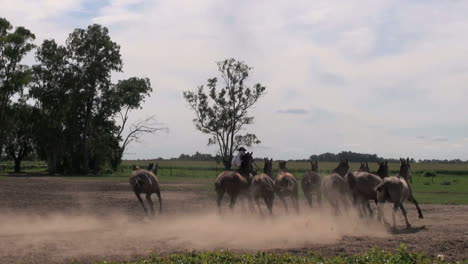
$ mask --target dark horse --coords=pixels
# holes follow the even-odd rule
[[[302,178],[301,183],[302,189],[309,205],[312,209],[312,193],[315,192],[317,193],[317,200],[320,205],[321,203],[321,178],[318,174],[318,162],[316,161],[310,161],[311,165],[311,171],[305,173]]]
[[[237,197],[241,194],[245,194],[248,198],[250,204],[250,195],[248,192],[249,186],[251,182],[252,160],[253,162],[252,153],[253,152],[242,155],[241,160],[242,160],[240,168],[236,171],[225,171],[219,174],[216,179],[215,184],[215,188],[217,195],[217,205],[220,209],[223,197],[225,193],[229,194],[231,198],[230,207],[232,209],[236,203]]]
[[[160,192],[160,188],[158,180],[156,176],[158,167],[158,164],[154,165],[153,163],[149,163],[148,169],[141,169],[137,166],[133,166],[133,171],[129,179],[132,189],[143,208],[146,214],[148,214],[147,210],[141,197],[140,198],[141,193],[146,193],[146,199],[150,207],[151,214],[154,215],[153,203],[151,199],[151,194],[154,193],[158,196],[159,202],[159,211],[162,212],[162,201]]]

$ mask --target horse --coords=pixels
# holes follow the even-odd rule
[[[154,165],[153,163],[150,163],[147,169],[141,169],[137,166],[133,166],[133,171],[129,179],[130,184],[132,189],[143,208],[146,215],[148,215],[148,212],[141,197],[141,193],[146,193],[146,199],[150,207],[151,213],[153,216],[154,214],[153,202],[151,198],[151,194],[154,193],[158,196],[159,202],[159,212],[162,213],[162,202],[159,183],[157,176],[158,164]]]
[[[406,227],[410,228],[411,226],[407,218],[407,212],[404,206],[404,201],[409,200],[415,204],[420,218],[424,218],[418,204],[414,198],[410,187],[407,181],[410,173],[410,167],[409,160],[400,159],[401,164],[400,167],[400,172],[395,176],[387,177],[383,179],[381,184],[379,184],[376,188],[379,205],[379,218],[385,222],[383,218],[383,206],[386,201],[390,202],[394,204],[392,213],[393,225],[394,229],[396,226],[395,215],[398,208],[400,208],[405,219]]]
[[[349,200],[351,197],[350,183],[348,182],[353,180],[353,173],[349,172],[349,165],[347,159],[340,162],[338,166],[333,170],[331,174],[324,177],[321,182],[321,191],[325,198],[330,204],[334,210],[337,215],[341,206],[345,207],[349,206]]]
[[[238,171],[224,171],[219,174],[216,179],[214,184],[217,195],[217,205],[220,211],[223,197],[226,192],[231,196],[230,207],[232,210],[236,202],[237,198],[240,194],[246,194],[248,198],[250,204],[250,195],[248,192],[252,177],[251,176],[253,158],[252,157],[253,152],[249,153],[248,152],[241,156],[241,165]]]
[[[320,205],[321,203],[321,179],[319,175],[318,174],[318,162],[316,161],[310,161],[311,165],[311,171],[305,173],[302,178],[301,182],[301,186],[305,197],[310,207],[312,208],[312,192],[316,192],[317,194],[317,200]]]
[[[293,201],[294,206],[298,214],[299,213],[298,194],[298,190],[297,181],[294,175],[288,172],[286,166],[286,161],[279,161],[279,171],[274,181],[275,185],[275,192],[279,197],[283,203],[285,208],[286,212],[288,211],[288,207],[285,198],[289,196]]]
[[[374,174],[367,172],[358,172],[354,174],[354,184],[352,181],[351,188],[354,202],[357,208],[360,210],[361,214],[366,214],[366,209],[368,214],[372,217],[373,213],[370,206],[369,200],[373,200],[377,206],[378,204],[377,196],[377,192],[375,189],[382,181],[382,179],[388,176],[388,169],[387,162],[381,162],[378,169],[376,173]],[[367,164],[366,162],[366,167],[369,168]]]
[[[273,159],[264,158],[264,166],[263,173],[258,175],[254,176],[251,183],[251,193],[257,205],[261,214],[261,209],[260,205],[259,198],[263,198],[266,204],[270,214],[272,214],[272,210],[274,197],[274,188],[275,184],[272,178],[272,173]]]

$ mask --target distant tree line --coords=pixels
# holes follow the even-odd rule
[[[311,155],[309,158],[310,160],[326,162],[338,162],[342,160],[347,159],[351,162],[375,162],[384,160],[390,162],[400,162],[399,158],[386,158],[380,157],[376,154],[358,153],[350,151],[343,151],[336,154],[327,152],[322,154],[316,155]],[[434,159],[429,160],[427,159],[417,161],[413,158],[409,158],[411,163],[419,162],[424,163],[463,163],[468,161],[463,161],[459,159],[446,160]]]
[[[152,90],[149,79],[134,77],[113,83],[110,76],[114,72],[122,72],[122,62],[119,45],[111,40],[108,29],[97,24],[91,25],[84,29],[75,29],[68,37],[64,46],[52,39],[44,40],[40,46],[34,45],[35,35],[29,30],[21,26],[14,28],[6,18],[0,18],[0,157],[15,161],[15,172],[20,170],[21,161],[36,155],[47,163],[49,173],[78,173],[85,174],[98,171],[104,166],[108,166],[115,170],[120,165],[125,148],[132,142],[137,141],[142,133],[153,133],[161,129],[155,122],[154,118],[150,117],[133,124],[128,123],[130,111],[140,108],[145,98],[149,96]],[[35,48],[35,64],[31,66],[22,63],[23,58]]]
[[[197,151],[197,152],[191,155],[189,154],[182,154],[177,158],[173,158],[170,160],[176,160],[195,161],[219,161],[221,158],[218,156],[214,156],[210,154],[204,154]]]

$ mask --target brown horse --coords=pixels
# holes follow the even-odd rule
[[[275,192],[279,197],[283,203],[285,208],[286,212],[288,211],[288,207],[285,198],[289,196],[293,201],[294,207],[299,214],[298,193],[298,188],[297,181],[294,175],[288,172],[286,166],[286,161],[279,161],[279,171],[275,180]]]
[[[398,208],[400,208],[405,219],[407,229],[411,227],[411,226],[407,218],[407,212],[404,206],[404,203],[407,199],[415,204],[420,218],[424,218],[418,204],[414,198],[410,187],[407,181],[409,177],[410,171],[410,167],[409,160],[400,159],[401,163],[400,168],[400,172],[397,176],[387,177],[383,179],[382,183],[377,186],[376,188],[379,204],[379,219],[383,219],[383,208],[384,202],[388,201],[394,204],[392,213],[393,225],[394,229],[396,226],[395,215]]]
[[[159,212],[163,211],[162,210],[162,202],[159,183],[157,177],[158,164],[154,165],[153,163],[149,163],[148,169],[141,169],[137,166],[133,166],[133,171],[129,179],[129,181],[133,191],[144,210],[145,214],[148,214],[147,210],[141,197],[141,193],[146,193],[146,199],[150,207],[151,213],[153,216],[154,214],[153,202],[151,198],[151,194],[154,193],[158,196],[159,202]]]
[[[218,175],[215,181],[215,190],[217,194],[217,205],[220,210],[221,204],[224,194],[227,193],[231,196],[230,208],[233,208],[239,195],[243,194],[247,195],[250,205],[250,194],[248,193],[248,189],[252,178],[250,173],[252,170],[252,163],[253,159],[252,156],[253,152],[245,154],[241,156],[242,161],[238,172],[232,171],[224,171]]]
[[[312,193],[315,192],[317,193],[317,200],[320,205],[321,203],[321,188],[320,190],[321,183],[321,179],[319,175],[318,174],[318,163],[319,162],[315,161],[316,162],[310,161],[311,165],[311,171],[305,173],[302,178],[301,182],[301,186],[304,193],[304,195],[307,200],[310,207],[312,208]]]
[[[368,172],[359,172],[355,173],[354,178],[354,183],[351,184],[352,193],[354,202],[357,208],[360,210],[361,214],[366,214],[366,209],[368,214],[372,217],[373,213],[370,206],[369,200],[373,200],[378,206],[377,193],[375,189],[382,181],[382,179],[388,176],[388,169],[387,162],[381,162],[377,171],[375,175]],[[367,169],[368,167],[367,163],[366,165]]]
[[[272,178],[272,172],[273,160],[265,158],[264,161],[264,166],[263,173],[253,177],[251,185],[251,192],[261,214],[261,209],[259,199],[261,197],[263,198],[266,204],[270,214],[272,214],[272,210],[274,198],[274,182]]]
[[[322,193],[327,201],[328,201],[334,210],[336,215],[337,213],[338,215],[340,207],[348,207],[351,196],[350,185],[349,181],[353,181],[353,173],[349,172],[349,166],[347,158],[346,160],[340,162],[338,166],[333,170],[331,174],[324,177],[321,182],[321,187]]]

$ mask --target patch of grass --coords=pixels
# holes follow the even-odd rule
[[[414,196],[420,204],[468,204],[468,197],[467,193],[458,193],[436,192],[416,192],[415,191]]]
[[[180,254],[174,254],[166,256],[159,256],[155,255],[147,259],[143,259],[132,262],[114,262],[102,261],[97,263],[104,264],[114,263],[163,264],[167,264],[174,263],[183,264],[187,263],[194,264],[210,263],[215,264],[220,263],[260,264],[295,263],[312,263],[335,264],[343,264],[347,263],[364,264],[384,263],[391,264],[407,264],[411,263],[428,264],[437,264],[450,263],[437,259],[433,259],[422,254],[410,252],[405,245],[401,245],[395,254],[384,250],[372,249],[363,254],[351,256],[340,255],[333,257],[323,257],[312,252],[305,255],[296,255],[287,253],[283,254],[277,254],[265,252],[249,253],[235,253],[227,251],[203,252],[191,252]]]

